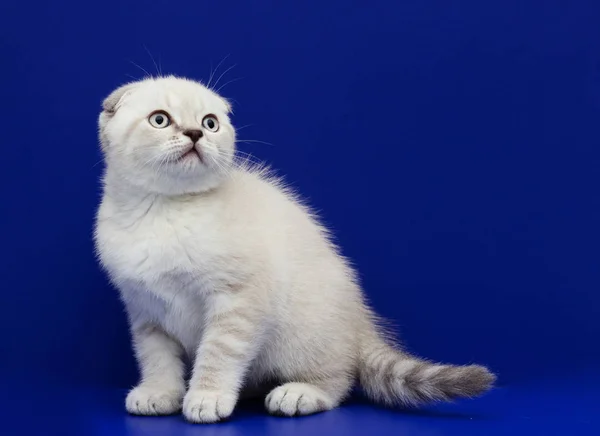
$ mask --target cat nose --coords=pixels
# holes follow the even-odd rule
[[[184,135],[189,137],[193,142],[194,144],[203,136],[203,132],[200,130],[187,130],[183,132]]]

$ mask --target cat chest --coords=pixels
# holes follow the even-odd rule
[[[179,223],[175,225],[169,221],[154,218],[127,227],[119,223],[103,222],[98,228],[98,242],[101,259],[113,280],[117,284],[131,316],[143,323],[150,322],[159,325],[182,344],[188,354],[192,357],[201,337],[206,310],[207,300],[206,296],[216,287],[214,277],[219,275],[214,267],[215,259],[221,255],[216,248],[215,235],[210,233],[209,229],[200,230],[189,224]]]
[[[142,283],[150,290],[168,295],[174,292],[186,292],[203,287],[211,280],[211,275],[215,270],[214,265],[221,256],[222,247],[217,232],[207,222],[197,221],[185,222],[176,218],[148,216],[144,219],[127,226],[117,222],[109,222],[101,223],[98,228],[99,250],[103,264],[116,282],[131,281]]]

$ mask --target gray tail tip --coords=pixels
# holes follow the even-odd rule
[[[481,365],[469,365],[464,367],[463,368],[463,376],[460,385],[461,396],[470,397],[474,397],[482,394],[488,391],[494,387],[498,377],[486,367]]]

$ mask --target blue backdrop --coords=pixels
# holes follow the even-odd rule
[[[410,349],[433,359],[461,363],[474,361],[488,364],[508,383],[599,365],[599,297],[600,198],[598,194],[600,154],[600,4],[596,1],[455,0],[323,1],[178,1],[29,2],[6,0],[0,5],[1,77],[0,130],[1,245],[0,256],[2,356],[0,364],[17,373],[81,383],[128,386],[137,378],[121,304],[95,262],[91,235],[102,169],[95,124],[101,101],[116,85],[157,70],[149,52],[164,72],[207,80],[211,69],[221,62],[223,94],[233,100],[241,138],[269,142],[244,144],[241,149],[271,163],[306,197],[333,229],[344,251],[358,266],[367,293],[379,312],[395,321]]]

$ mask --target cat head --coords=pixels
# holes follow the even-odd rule
[[[173,77],[149,78],[122,86],[111,93],[104,101],[99,120],[100,140],[108,171],[136,187],[150,192],[169,195],[203,192],[216,187],[231,167],[235,150],[235,131],[229,119],[231,108],[228,102],[213,91],[195,81]]]

